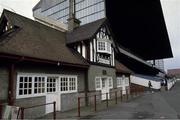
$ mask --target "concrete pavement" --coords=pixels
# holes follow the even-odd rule
[[[180,117],[180,104],[179,106],[180,100],[180,82],[177,82],[171,91],[157,92],[152,93],[150,92],[142,93],[144,94],[139,96],[131,99],[127,102],[118,102],[118,104],[114,104],[114,101],[112,101],[112,105],[107,108],[105,106],[107,105],[100,104],[102,105],[97,107],[99,108],[97,112],[94,112],[93,108],[89,109],[90,108],[81,108],[81,118],[77,117],[77,110],[74,110],[66,112],[57,112],[57,119],[179,119]],[[44,119],[52,118],[52,114],[43,117],[43,119],[46,118]]]
[[[119,104],[115,107],[90,115],[92,116],[82,117],[87,119],[89,119],[87,118],[94,119],[178,119],[180,116],[180,107],[179,103],[180,99],[180,82],[177,82],[174,88],[170,91],[161,92],[151,93],[150,92],[144,93],[144,95],[137,98],[132,101],[125,103]]]

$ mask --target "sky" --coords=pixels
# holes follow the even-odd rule
[[[166,24],[170,41],[173,54],[174,57],[169,59],[165,59],[165,69],[169,69],[180,68],[180,30],[180,0],[161,0],[161,2],[165,19]],[[5,8],[15,12],[22,15],[30,18],[33,19],[32,14],[32,8],[36,5],[39,0],[0,0],[0,12],[2,12],[2,9]]]

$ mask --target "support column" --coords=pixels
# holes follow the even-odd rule
[[[8,105],[13,105],[14,103],[13,89],[14,83],[14,79],[15,69],[15,65],[13,64],[12,63],[9,67],[9,75],[8,88]]]

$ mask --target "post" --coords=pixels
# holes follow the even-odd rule
[[[94,95],[94,109],[96,112],[96,95]]]
[[[0,102],[0,119],[2,119],[2,106]]]
[[[108,109],[108,93],[106,93],[106,105]]]
[[[117,105],[117,91],[115,91],[115,102]]]
[[[126,89],[126,98],[128,102],[128,96],[129,98],[128,93],[128,89]]]
[[[24,108],[22,106],[21,111],[21,120],[25,119],[24,118]]]
[[[80,97],[78,97],[78,117],[80,117]]]
[[[14,63],[13,65],[12,63],[9,68],[9,75],[8,88],[8,105],[13,105],[14,103],[13,93],[14,89],[13,91],[14,81],[15,67]]]
[[[56,102],[54,100],[53,105],[54,110],[53,115],[53,119],[55,120],[56,118]]]
[[[121,97],[121,103],[123,98],[122,94],[122,90],[120,91]]]

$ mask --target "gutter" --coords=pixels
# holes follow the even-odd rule
[[[5,58],[9,59],[18,60],[19,62],[26,61],[37,62],[42,63],[53,64],[58,66],[62,65],[66,66],[70,66],[82,68],[89,68],[89,64],[85,65],[80,64],[70,63],[59,61],[47,60],[35,58],[23,56],[15,55],[8,54],[0,53],[0,58]]]

